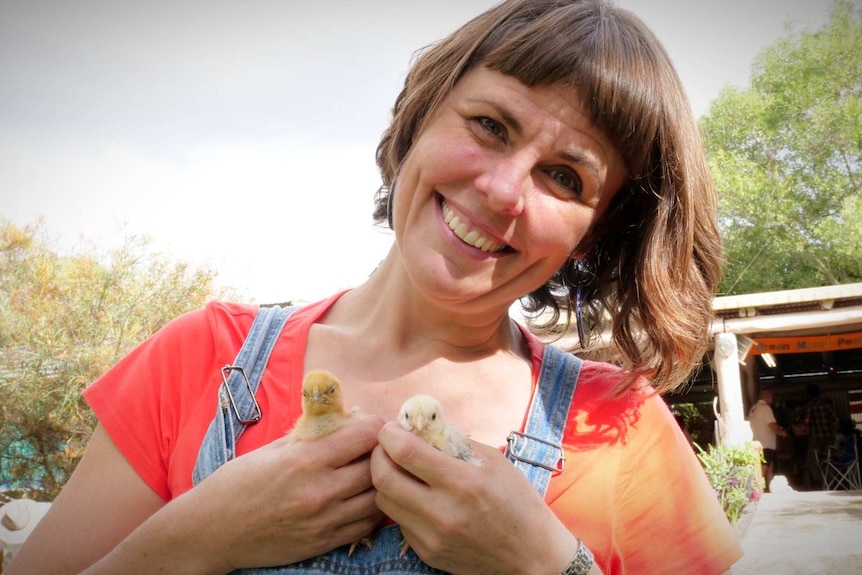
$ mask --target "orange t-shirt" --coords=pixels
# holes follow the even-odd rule
[[[564,439],[566,470],[552,478],[545,499],[558,517],[591,549],[605,574],[704,574],[725,572],[741,555],[741,548],[699,463],[663,401],[648,388],[613,398],[609,392],[620,374],[616,368],[603,363],[585,362],[579,379]],[[176,318],[130,353],[84,391],[84,395],[115,444],[146,483],[167,501],[192,488],[192,472],[203,437],[215,413],[222,366],[233,363],[255,316],[257,306],[214,302],[199,310]],[[301,412],[301,382],[304,370],[304,353],[310,328],[342,294],[338,294],[300,309],[288,320],[267,366],[256,397],[264,416],[259,423],[248,427],[236,445],[239,456],[284,435]],[[534,384],[540,365],[542,342],[527,333],[533,357]]]

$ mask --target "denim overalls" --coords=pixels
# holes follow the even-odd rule
[[[262,415],[254,397],[270,354],[284,325],[295,308],[274,306],[260,309],[233,366],[223,368],[224,382],[219,391],[219,407],[202,443],[192,478],[195,485],[235,455],[235,446],[246,425],[256,422]],[[548,344],[545,348],[537,387],[529,409],[524,432],[512,431],[507,439],[506,456],[531,482],[540,494],[544,495],[552,474],[562,470],[564,458],[561,442],[582,361]],[[397,525],[389,525],[373,534],[373,546],[370,550],[360,546],[348,557],[348,546],[341,547],[323,555],[284,567],[245,569],[234,573],[270,575],[289,574],[386,574],[390,575],[437,574],[444,572],[425,565],[412,550],[399,558],[403,538]]]

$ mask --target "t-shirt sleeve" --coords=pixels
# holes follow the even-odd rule
[[[626,573],[677,574],[687,573],[708,574],[723,573],[742,556],[738,540],[696,456],[663,401],[656,395],[644,402],[628,450],[628,460],[621,463],[619,497],[615,510],[616,542],[624,559]]]
[[[85,390],[83,394],[99,421],[125,458],[152,490],[165,500],[172,498],[168,482],[168,468],[177,437],[191,410],[200,404],[202,397],[211,398],[213,413],[216,406],[216,394],[203,392],[219,384],[219,362],[225,363],[224,358],[218,357],[216,341],[219,336],[217,316],[228,316],[222,304],[211,303],[206,308],[185,314],[171,321],[124,357]]]

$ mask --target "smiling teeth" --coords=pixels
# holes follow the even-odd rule
[[[467,224],[461,221],[459,218],[445,202],[442,202],[442,211],[444,220],[455,234],[466,243],[485,252],[493,253],[502,251],[505,247],[505,244],[496,243],[484,236],[478,230],[470,230]]]

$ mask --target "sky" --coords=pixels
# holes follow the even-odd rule
[[[243,301],[263,303],[290,300],[312,301],[362,282],[389,250],[393,236],[371,222],[373,195],[381,183],[373,155],[415,51],[442,37],[496,2],[485,0],[327,0],[0,0],[0,218],[22,227],[41,218],[62,253],[86,242],[105,250],[121,246],[126,236],[149,236],[153,252],[218,271],[217,285],[233,287]],[[793,25],[795,29],[818,29],[828,21],[829,0],[616,0],[642,18],[664,43],[686,87],[695,115],[702,116],[724,86],[747,87],[755,56]]]

